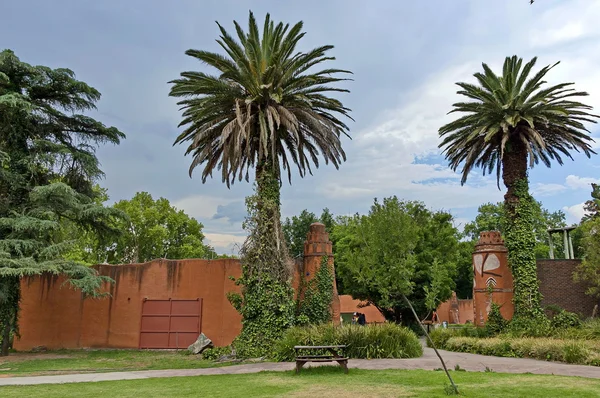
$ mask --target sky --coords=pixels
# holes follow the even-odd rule
[[[348,160],[338,169],[323,165],[309,177],[292,176],[292,184],[285,182],[282,188],[282,216],[292,216],[306,209],[318,214],[327,206],[335,215],[367,213],[374,199],[394,195],[407,200],[420,200],[432,209],[451,211],[459,228],[474,218],[481,203],[501,201],[504,193],[497,188],[495,178],[483,177],[479,169],[472,174],[465,186],[460,185],[460,176],[449,169],[439,149],[438,128],[455,118],[447,113],[458,100],[456,81],[474,82],[473,73],[480,71],[482,61],[499,71],[505,56],[538,57],[537,67],[562,61],[547,75],[549,83],[574,82],[576,88],[591,94],[584,100],[600,114],[600,1],[580,0],[538,0],[531,6],[528,0],[482,1],[478,0],[379,1],[337,0],[321,1],[231,0],[175,1],[141,0],[115,1],[61,0],[45,1],[20,0],[3,5],[0,17],[0,49],[11,48],[22,61],[32,64],[71,68],[83,80],[103,93],[97,110],[90,115],[128,135],[120,145],[102,147],[97,152],[106,176],[99,184],[107,188],[112,202],[130,198],[141,190],[166,199],[203,223],[206,240],[220,253],[235,254],[245,235],[241,225],[246,214],[244,198],[252,192],[252,183],[240,182],[228,189],[219,176],[202,184],[199,171],[191,179],[187,171],[192,158],[184,156],[184,146],[173,146],[181,116],[175,99],[169,97],[170,82],[186,70],[214,72],[183,53],[190,48],[219,52],[217,21],[233,33],[233,19],[246,27],[249,9],[261,21],[267,12],[276,20],[292,24],[302,20],[306,34],[299,47],[303,52],[324,44],[334,45],[330,67],[352,70],[354,80],[342,86],[352,91],[339,97],[352,111],[353,122],[349,121],[351,139],[342,141]],[[547,209],[565,211],[568,223],[577,223],[583,214],[583,203],[590,198],[591,182],[599,182],[600,158],[578,155],[561,166],[538,166],[530,171],[532,193]],[[600,148],[600,128],[595,125],[589,127],[596,140],[595,148]]]

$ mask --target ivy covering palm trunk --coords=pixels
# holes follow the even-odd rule
[[[455,103],[451,112],[460,112],[464,115],[440,128],[441,146],[452,170],[461,169],[462,175],[461,184],[465,183],[470,172],[477,167],[482,168],[484,175],[495,171],[498,185],[501,177],[507,189],[504,202],[506,216],[505,237],[514,284],[515,321],[539,319],[543,316],[536,269],[534,222],[534,201],[529,192],[528,169],[541,162],[549,168],[553,161],[562,166],[564,158],[572,158],[572,151],[584,153],[588,157],[595,153],[591,148],[592,139],[584,123],[595,123],[598,116],[590,113],[591,107],[574,99],[578,97],[587,96],[586,92],[577,91],[572,87],[573,83],[563,83],[547,87],[544,79],[547,73],[558,64],[546,66],[533,75],[536,58],[524,64],[521,58],[514,56],[505,59],[501,75],[496,75],[487,64],[483,64],[484,72],[473,74],[479,84],[457,83],[461,89],[457,93],[466,97],[470,101]]]
[[[214,75],[196,71],[183,72],[180,79],[173,80],[170,95],[181,99],[183,119],[179,126],[185,127],[174,143],[187,145],[186,155],[191,155],[190,176],[196,167],[203,166],[202,183],[217,170],[228,187],[237,180],[248,180],[254,170],[256,195],[248,200],[250,216],[247,223],[250,235],[240,252],[244,276],[237,282],[243,285],[242,297],[232,299],[243,317],[243,330],[238,342],[240,346],[249,344],[253,356],[262,352],[251,347],[266,347],[289,326],[293,302],[290,278],[291,265],[281,227],[280,190],[283,173],[291,183],[292,167],[296,167],[301,177],[319,167],[320,159],[337,167],[346,159],[341,144],[342,135],[348,136],[348,127],[340,118],[349,116],[350,109],[328,94],[349,91],[332,85],[347,79],[340,76],[351,72],[333,68],[316,70],[323,62],[335,60],[328,53],[334,46],[325,45],[306,52],[297,51],[296,46],[304,36],[302,21],[292,26],[272,21],[267,13],[261,34],[255,17],[250,12],[247,32],[234,20],[236,38],[218,24],[221,34],[217,42],[224,49],[226,55],[200,50],[188,50],[186,54],[217,70]],[[259,293],[264,292],[270,299],[267,305],[262,305],[265,296]]]

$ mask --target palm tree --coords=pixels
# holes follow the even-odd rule
[[[249,179],[250,170],[255,169],[259,197],[265,192],[270,180],[277,180],[276,199],[278,203],[282,168],[286,171],[290,183],[292,163],[296,165],[301,178],[312,171],[312,165],[318,167],[320,154],[327,165],[330,161],[337,169],[345,158],[340,139],[342,135],[348,136],[348,126],[338,118],[344,116],[350,118],[348,109],[338,100],[327,95],[332,92],[349,92],[345,89],[333,87],[331,83],[349,80],[335,76],[351,72],[339,69],[325,69],[312,72],[312,68],[334,58],[325,54],[334,46],[325,45],[304,53],[295,51],[297,44],[304,35],[302,21],[291,27],[282,23],[275,25],[267,13],[261,37],[254,15],[250,12],[247,34],[234,20],[238,42],[219,24],[221,35],[217,41],[228,56],[201,50],[187,50],[187,54],[218,70],[219,75],[211,75],[201,72],[183,72],[180,79],[174,80],[170,95],[182,98],[183,121],[179,124],[186,128],[177,138],[175,144],[188,143],[186,154],[194,156],[190,168],[190,175],[197,166],[203,165],[202,178],[203,184],[216,168],[221,171],[222,180],[229,186],[237,179]],[[278,218],[275,225],[281,228]]]
[[[549,168],[553,160],[562,166],[564,157],[572,159],[571,151],[582,152],[589,157],[593,153],[590,134],[583,122],[595,123],[598,116],[590,113],[591,107],[573,99],[589,94],[572,89],[573,83],[564,83],[544,88],[546,74],[559,63],[548,65],[530,78],[530,74],[536,62],[536,57],[523,66],[522,59],[515,56],[505,58],[502,75],[498,76],[484,63],[484,73],[474,73],[479,84],[457,83],[461,89],[458,94],[468,97],[472,101],[455,103],[451,112],[461,112],[466,114],[440,128],[439,133],[443,140],[440,144],[452,170],[462,169],[461,185],[465,183],[470,172],[477,167],[483,168],[483,174],[495,172],[498,184],[501,176],[507,189],[505,196],[505,206],[507,217],[506,240],[509,251],[509,260],[515,282],[515,317],[539,309],[539,293],[533,252],[534,238],[530,222],[526,218],[526,208],[531,201],[528,190],[528,169],[541,162]]]

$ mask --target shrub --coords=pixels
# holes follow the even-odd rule
[[[223,356],[232,354],[232,350],[231,346],[226,346],[224,347],[212,347],[207,349],[201,353],[202,360],[203,359],[210,360],[214,361],[217,360]]]
[[[465,325],[446,329],[439,327],[430,332],[429,334],[433,342],[437,348],[443,348],[449,338],[454,337],[476,337],[481,338],[488,337],[489,333],[486,328],[478,327],[471,325]],[[426,344],[430,347],[431,345],[428,340]]]
[[[554,336],[566,339],[589,340],[600,340],[600,319],[594,319],[592,320],[588,320],[580,324],[579,327],[574,327],[563,329],[559,329],[555,331]]]
[[[453,351],[504,357],[520,357],[562,362],[600,366],[600,344],[588,341],[566,340],[547,338],[512,338],[506,336],[502,337],[482,339],[464,337],[450,337],[442,348]]]
[[[513,319],[505,330],[508,335],[516,338],[523,337],[549,337],[553,332],[550,321],[546,316],[539,316],[537,317],[528,319],[524,318]]]
[[[562,329],[572,327],[577,327],[581,326],[581,320],[577,314],[563,310],[561,310],[552,317],[551,322],[552,327],[559,329]]]
[[[506,319],[504,319],[500,311],[500,307],[497,303],[492,303],[490,311],[488,314],[488,318],[485,324],[485,328],[490,335],[496,335],[504,331],[508,323]]]
[[[276,342],[272,356],[275,361],[293,361],[295,357],[294,345],[347,345],[345,355],[351,358],[414,358],[422,355],[422,347],[415,333],[404,327],[395,324],[387,323],[386,324],[361,326],[355,325],[336,327],[330,324],[302,327],[295,327],[288,329],[280,340]]]

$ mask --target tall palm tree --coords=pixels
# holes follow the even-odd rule
[[[479,84],[457,83],[461,89],[458,94],[468,97],[471,101],[455,103],[451,112],[460,112],[464,115],[440,128],[441,146],[452,170],[462,169],[461,185],[465,183],[470,172],[477,167],[482,168],[484,174],[496,171],[498,186],[501,177],[507,189],[505,200],[508,228],[506,239],[509,250],[509,259],[515,281],[515,316],[525,312],[527,306],[537,311],[539,297],[533,250],[534,239],[524,235],[534,235],[524,217],[525,211],[519,211],[519,205],[525,206],[530,199],[528,191],[528,169],[541,162],[549,168],[553,160],[562,166],[564,157],[572,159],[572,151],[582,152],[588,156],[595,153],[591,146],[592,140],[584,122],[595,123],[598,116],[590,113],[591,107],[573,99],[589,94],[572,89],[573,82],[544,87],[544,76],[559,63],[546,66],[530,77],[536,58],[523,65],[522,59],[514,56],[505,58],[502,75],[498,76],[484,63],[484,73],[474,73]],[[527,240],[527,244],[516,242],[517,236]],[[523,302],[518,301],[520,296],[529,298]]]
[[[301,178],[319,166],[319,156],[337,168],[346,159],[340,140],[342,135],[348,136],[348,127],[339,117],[349,117],[349,110],[337,99],[327,96],[332,92],[349,92],[330,85],[347,79],[336,76],[352,72],[331,68],[313,72],[314,68],[335,58],[325,54],[334,47],[327,44],[307,52],[296,51],[297,44],[304,35],[302,21],[291,27],[282,23],[275,24],[267,13],[261,35],[254,16],[250,11],[248,33],[234,21],[238,41],[217,22],[222,36],[217,41],[228,56],[201,50],[187,50],[187,54],[216,69],[219,74],[211,75],[201,72],[183,72],[180,79],[174,80],[170,95],[181,98],[184,131],[177,137],[175,144],[188,144],[186,155],[191,154],[193,158],[190,168],[190,176],[196,167],[203,165],[202,178],[203,183],[217,168],[228,187],[237,179],[249,179],[251,169],[256,171],[257,192],[259,197],[275,186],[276,209],[268,216],[273,219],[275,229],[280,231],[279,208],[279,194],[282,167],[291,183],[292,167],[296,165]]]

